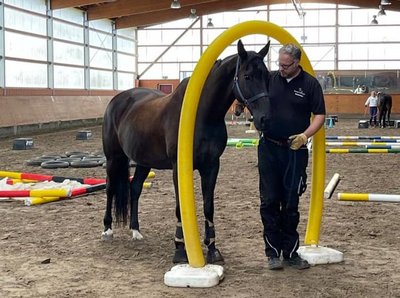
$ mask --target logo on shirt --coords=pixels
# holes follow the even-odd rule
[[[302,88],[297,89],[299,90],[294,90],[294,94],[299,97],[303,98],[305,95],[304,90],[303,92]]]

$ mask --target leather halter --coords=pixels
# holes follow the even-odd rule
[[[245,98],[240,88],[238,80],[238,74],[240,63],[240,58],[238,55],[236,66],[234,78],[233,87],[237,92],[238,94],[239,100],[243,102],[246,106],[248,108],[251,103],[261,98],[262,97],[268,97],[269,94],[267,92],[263,92],[255,95],[250,98]]]

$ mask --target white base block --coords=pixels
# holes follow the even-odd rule
[[[245,133],[257,133],[257,130],[255,130],[249,129],[251,130],[246,130]]]
[[[170,271],[166,272],[164,276],[164,282],[167,286],[176,287],[196,287],[203,288],[216,286],[224,277],[223,267],[218,265],[214,265],[208,264],[203,267],[199,268],[194,268],[187,264],[180,264],[172,267]]]
[[[300,257],[308,261],[310,265],[324,264],[333,263],[338,263],[343,261],[343,253],[339,251],[335,250],[331,248],[318,246],[301,246],[297,251]]]

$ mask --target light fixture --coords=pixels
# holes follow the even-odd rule
[[[385,6],[379,5],[379,9],[380,9],[377,15],[380,16],[386,16],[386,13],[384,7]]]
[[[170,8],[173,9],[179,9],[181,8],[181,4],[180,4],[179,0],[173,0],[171,3]]]
[[[212,22],[212,18],[208,18],[207,28],[214,28],[214,24]]]
[[[384,5],[391,5],[391,2],[388,0],[381,0],[381,3],[379,4]]]
[[[373,19],[370,24],[373,25],[378,25],[378,21],[376,19],[377,16],[375,15],[373,15]]]
[[[190,11],[189,19],[196,19],[197,17],[196,13],[196,9],[192,8]]]

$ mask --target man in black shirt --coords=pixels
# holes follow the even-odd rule
[[[272,270],[282,269],[284,265],[299,269],[309,268],[308,262],[300,257],[297,252],[299,245],[299,235],[297,231],[300,216],[298,210],[299,198],[306,188],[306,169],[308,162],[308,150],[306,146],[307,140],[321,128],[325,121],[325,105],[322,89],[316,78],[305,72],[299,65],[301,57],[301,50],[293,44],[287,44],[280,49],[278,62],[279,71],[271,73],[269,84],[269,93],[271,104],[271,117],[269,129],[262,132],[258,150],[259,181],[261,203],[260,212],[264,228],[263,236],[265,244],[265,252],[268,259],[268,268]],[[311,121],[311,112],[314,116]]]

